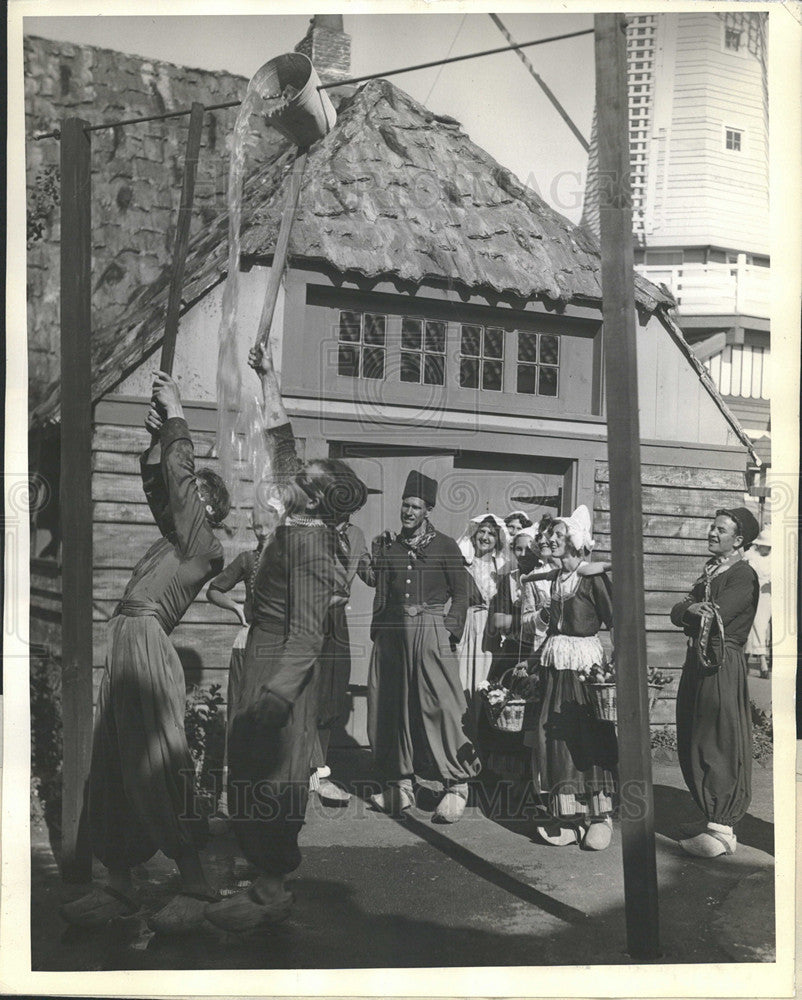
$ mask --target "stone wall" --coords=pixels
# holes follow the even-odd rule
[[[248,80],[223,72],[202,71],[99,48],[29,37],[24,41],[27,151],[28,235],[28,275],[27,280],[30,408],[39,403],[41,388],[57,375],[59,364],[59,143],[56,139],[32,140],[33,133],[52,130],[64,116],[79,115],[93,124],[187,108],[196,100],[210,105],[243,98]],[[93,328],[98,329],[113,322],[137,290],[153,281],[170,260],[181,187],[188,118],[182,117],[92,132]],[[205,118],[192,224],[192,235],[224,208],[230,144],[237,108],[209,112]],[[254,118],[255,147],[248,153],[253,160],[279,137]]]

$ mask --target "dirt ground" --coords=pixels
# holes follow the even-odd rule
[[[58,904],[85,891],[85,887],[63,884],[43,824],[33,830],[31,934],[33,970],[349,968],[620,964],[632,961],[626,952],[620,823],[616,820],[611,848],[601,854],[546,846],[535,839],[533,814],[525,809],[519,815],[491,816],[493,800],[475,793],[462,821],[454,826],[434,826],[429,808],[417,808],[404,820],[395,820],[369,809],[370,763],[365,751],[349,751],[333,759],[334,775],[354,792],[347,808],[326,808],[313,796],[301,840],[303,863],[290,882],[297,900],[291,918],[280,927],[239,938],[222,935],[210,927],[192,938],[165,941],[149,932],[144,919],[168,898],[176,883],[173,865],[160,854],[136,873],[142,912],[92,933],[65,927],[57,913]],[[675,761],[654,765],[657,864],[660,898],[661,963],[773,961],[774,948],[772,769],[755,764],[753,806],[737,830],[739,845],[734,856],[707,862],[685,856],[674,841],[680,824],[697,817]],[[203,855],[216,887],[228,892],[244,881],[233,836],[225,828],[209,842]],[[733,918],[747,911],[748,927]]]

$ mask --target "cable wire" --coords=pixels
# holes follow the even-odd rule
[[[594,29],[585,29],[577,31],[534,40],[524,43],[503,46],[496,48],[394,69],[319,85],[318,90],[335,88],[414,71],[526,48],[592,34]],[[191,114],[191,109],[102,123],[85,127],[84,132],[90,132],[127,125],[179,117]],[[237,100],[208,106],[204,110],[209,111],[239,106],[241,102]],[[36,134],[31,138],[38,140],[49,138],[60,139],[61,133],[59,129],[55,129],[50,132]]]
[[[467,11],[463,16],[453,38],[446,55],[448,57],[451,53],[467,17]],[[424,105],[427,105],[433,91],[438,83],[444,67],[445,66],[441,65],[435,78],[423,102]]]

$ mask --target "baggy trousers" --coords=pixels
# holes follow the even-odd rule
[[[723,663],[716,672],[700,670],[694,645],[690,644],[678,688],[676,708],[678,755],[683,777],[696,804],[709,822],[732,826],[746,814],[751,801],[752,737],[747,665],[742,646],[726,643]]]
[[[206,832],[206,821],[194,812],[194,763],[188,747],[184,725],[186,698],[184,672],[178,654],[154,615],[129,616],[118,614],[108,622],[108,649],[95,718],[90,776],[88,785],[87,814],[93,853],[109,869],[131,868],[148,860],[159,850],[172,859],[198,844]]]
[[[254,623],[249,631],[237,705],[232,721],[228,745],[229,761],[228,810],[243,855],[264,874],[283,875],[297,869],[301,859],[297,841],[304,820],[307,803],[311,756],[317,734],[317,687],[316,666],[320,650],[312,643],[289,644],[282,635],[267,631]],[[272,677],[287,668],[307,678],[286,719],[278,721],[265,708]]]

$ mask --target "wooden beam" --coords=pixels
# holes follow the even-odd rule
[[[191,108],[180,205],[178,214],[172,264],[171,278],[160,365],[160,370],[172,374],[181,302],[181,298],[189,238],[193,202],[205,108],[201,103],[193,102]]]
[[[288,182],[288,187],[276,246],[272,260],[269,279],[255,343],[256,347],[267,343],[269,337],[280,285],[287,259],[288,246],[293,222],[299,199],[303,176],[307,158],[307,151],[298,154],[293,164]]]
[[[590,145],[554,94],[537,72],[531,62],[521,49],[515,49],[514,51],[528,71],[539,85],[560,116],[579,142],[585,152],[589,152]],[[515,41],[500,18],[494,13],[488,14],[504,36],[511,45],[516,45]]]
[[[61,127],[61,445],[60,508],[62,550],[62,721],[63,725],[62,876],[69,881],[85,881],[91,877],[91,855],[81,823],[85,785],[90,766],[92,731],[92,603],[93,527],[91,489],[92,475],[91,452],[92,428],[91,377],[91,147],[86,120],[67,117]]]
[[[659,931],[648,701],[642,524],[639,413],[628,123],[626,20],[621,14],[595,14],[596,102],[598,121],[601,254],[610,496],[611,549],[614,578],[613,611],[617,679],[619,766],[626,925],[629,954],[636,959],[653,959],[659,955]]]

